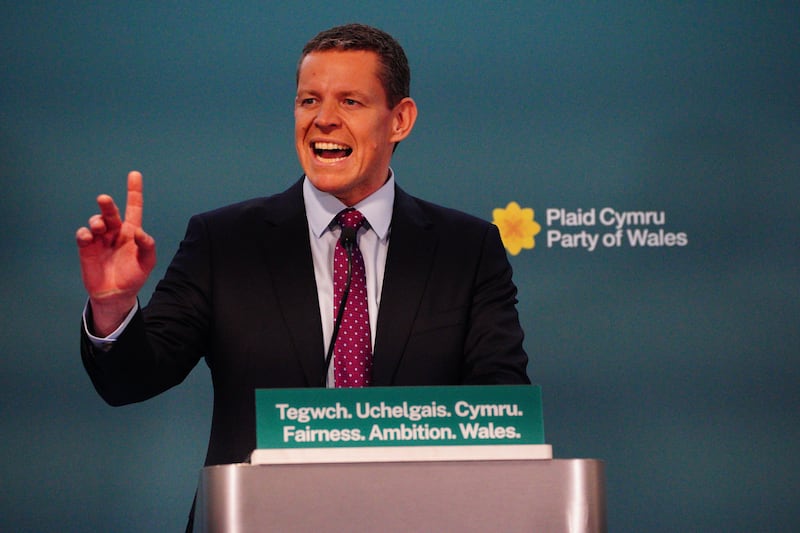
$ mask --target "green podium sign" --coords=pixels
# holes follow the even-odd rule
[[[251,457],[251,462],[275,462],[367,460],[413,460],[489,458],[551,458],[550,446],[545,445],[540,386],[519,386],[378,387],[355,389],[260,389],[256,391],[257,449]]]

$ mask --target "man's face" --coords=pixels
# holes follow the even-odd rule
[[[407,98],[393,109],[389,108],[386,93],[377,75],[380,64],[375,52],[330,50],[309,53],[300,63],[295,108],[295,144],[301,166],[314,186],[337,197],[346,205],[354,205],[381,187],[386,181],[394,144],[407,136],[416,114],[415,106],[410,124],[405,109],[414,102]]]

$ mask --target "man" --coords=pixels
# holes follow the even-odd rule
[[[342,229],[336,223],[338,213],[353,207],[367,219],[355,235],[363,264],[369,329],[366,383],[378,386],[529,383],[510,268],[496,228],[487,222],[413,198],[396,186],[390,162],[395,146],[410,134],[418,112],[409,94],[410,76],[404,51],[390,35],[365,25],[347,25],[320,33],[305,46],[297,70],[297,93],[295,103],[295,145],[305,177],[287,190],[272,197],[254,199],[191,218],[184,240],[146,308],[138,308],[137,295],[155,264],[155,242],[142,228],[142,175],[129,173],[127,206],[124,221],[110,196],[98,196],[99,212],[76,235],[84,283],[89,295],[82,333],[82,360],[99,394],[113,406],[145,400],[181,382],[202,357],[209,364],[215,393],[212,424],[206,465],[242,462],[255,447],[254,389],[272,387],[339,386],[339,378],[325,360],[337,319],[333,259]]]

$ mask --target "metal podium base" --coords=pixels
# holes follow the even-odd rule
[[[587,459],[558,459],[552,460],[466,461],[326,464],[266,465],[236,464],[206,467],[201,472],[195,518],[195,531],[237,533],[276,531],[308,532],[355,531],[407,532],[411,531],[506,532],[520,531],[555,532],[606,532],[605,470],[602,461]]]

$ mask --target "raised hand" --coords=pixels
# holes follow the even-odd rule
[[[142,191],[142,175],[134,170],[128,174],[128,186],[125,219],[121,219],[119,210],[110,196],[101,195],[96,199],[101,212],[89,218],[88,227],[80,227],[76,233],[83,282],[88,293],[92,309],[94,333],[99,336],[104,336],[115,330],[122,322],[127,314],[136,304],[136,297],[156,263],[155,240],[142,229],[143,196]]]

